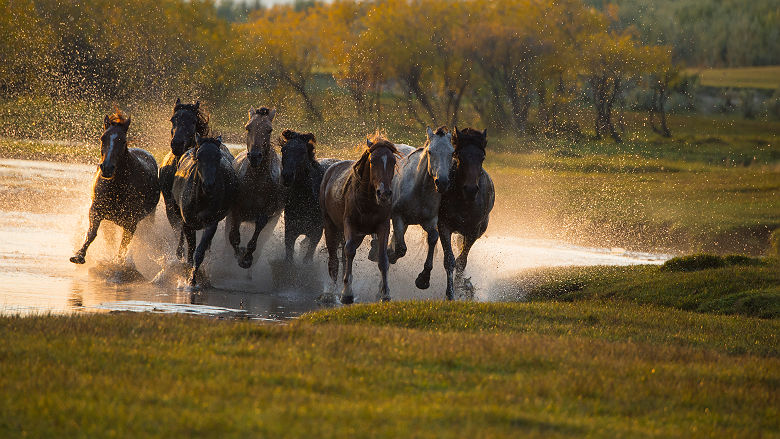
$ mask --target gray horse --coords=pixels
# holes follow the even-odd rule
[[[89,228],[83,245],[69,261],[78,264],[84,264],[87,249],[96,236],[101,220],[108,220],[124,228],[118,256],[123,259],[137,226],[138,222],[153,212],[159,201],[160,191],[157,176],[157,165],[151,154],[139,148],[127,148],[127,133],[131,120],[118,111],[114,114],[105,117],[104,124],[105,131],[101,138],[101,150],[102,160],[94,177],[92,201],[89,211]]]
[[[394,263],[406,254],[407,250],[404,236],[408,226],[418,224],[426,231],[428,248],[426,260],[423,267],[414,284],[421,289],[427,289],[430,284],[430,276],[433,265],[433,255],[439,236],[437,229],[438,217],[442,194],[448,189],[450,171],[454,149],[451,142],[452,136],[444,127],[439,127],[435,133],[428,126],[426,144],[407,155],[399,145],[399,151],[407,157],[400,163],[400,175],[393,180],[392,222],[393,226],[393,234],[388,255],[390,263]]]
[[[263,107],[258,109],[250,108],[249,113],[249,120],[245,127],[247,131],[247,151],[242,151],[236,158],[233,165],[239,179],[239,187],[227,220],[229,231],[228,239],[242,268],[251,268],[259,234],[272,218],[278,218],[284,207],[286,193],[281,180],[281,160],[271,144],[272,121],[277,111]],[[240,251],[240,224],[245,221],[255,223],[255,229],[244,253]]]

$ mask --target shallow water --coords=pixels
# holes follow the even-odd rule
[[[0,313],[59,313],[115,310],[194,313],[209,315],[227,315],[279,320],[320,308],[315,298],[329,287],[326,271],[326,255],[322,240],[313,265],[291,269],[278,262],[284,253],[281,242],[283,220],[279,220],[274,229],[261,234],[261,245],[255,254],[255,265],[249,270],[240,269],[226,243],[224,230],[220,226],[203,266],[212,286],[195,293],[178,288],[183,272],[174,257],[175,238],[165,216],[161,202],[155,215],[142,222],[130,247],[129,258],[146,280],[127,282],[121,278],[125,271],[114,259],[119,243],[119,228],[108,222],[101,224],[99,235],[88,251],[86,266],[73,265],[68,259],[81,244],[86,231],[91,182],[95,166],[23,160],[0,159]],[[570,265],[619,265],[661,263],[669,256],[575,246],[553,241],[494,235],[489,231],[472,249],[466,273],[476,287],[476,300],[500,300],[504,297],[491,287],[527,268]],[[444,277],[439,246],[429,291],[418,290],[413,282],[422,265],[425,254],[423,234],[418,227],[412,227],[407,235],[408,254],[397,264],[390,267],[390,286],[393,299],[442,299],[444,295]],[[354,286],[357,302],[375,301],[380,277],[376,265],[366,259],[369,240],[365,240],[356,259]],[[149,282],[162,268],[168,282],[158,285]],[[241,230],[244,242],[249,238],[249,226]]]

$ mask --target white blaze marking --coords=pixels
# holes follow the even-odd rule
[[[119,135],[115,133],[115,134],[110,135],[109,142],[109,147],[106,155],[105,162],[110,164],[110,160],[112,155],[114,151],[114,142],[118,136]]]
[[[387,156],[383,156],[382,158],[383,162],[384,166],[383,164],[385,171],[387,167]]]

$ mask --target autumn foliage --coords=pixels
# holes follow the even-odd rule
[[[656,99],[665,99],[663,89],[673,68],[668,48],[642,45],[630,27],[615,30],[613,9],[597,10],[578,0],[341,0],[308,6],[279,6],[254,12],[246,22],[231,23],[218,17],[211,1],[143,0],[127,3],[92,0],[86,4],[70,0],[21,0],[3,4],[5,18],[0,20],[4,65],[0,70],[0,93],[6,97],[21,94],[64,94],[116,99],[152,99],[187,93],[220,100],[240,91],[287,93],[300,99],[309,118],[323,120],[323,97],[326,93],[347,95],[356,114],[369,119],[387,111],[387,101],[408,122],[434,126],[457,124],[465,114],[479,119],[481,125],[521,132],[579,135],[584,126],[592,126],[597,136],[621,137],[611,117],[616,99],[628,88],[639,86],[654,90]],[[583,114],[596,114],[593,121],[584,120]],[[654,106],[663,110],[663,101]]]

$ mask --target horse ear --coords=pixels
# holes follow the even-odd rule
[[[129,128],[131,121],[131,116],[128,116],[124,123],[121,124],[125,131],[127,131]]]
[[[195,136],[196,145],[200,145],[201,141],[201,137],[196,131]]]
[[[430,140],[433,138],[434,134],[434,133],[430,127],[428,125],[426,132],[428,140]]]
[[[293,131],[289,129],[287,129],[282,132],[282,137],[289,141],[291,139],[296,136],[294,135],[297,134]]]
[[[108,129],[108,128],[110,125],[110,120],[108,115],[106,115],[104,119],[104,129]]]
[[[220,135],[215,139],[221,144],[222,142],[222,135]]]
[[[251,106],[248,112],[248,113],[250,120],[256,110],[254,107],[255,106]]]
[[[445,135],[450,142],[452,141],[452,137],[453,137],[452,133],[447,132]]]
[[[482,135],[484,136],[482,137],[486,139],[487,135],[487,130],[486,127],[483,131]]]
[[[273,121],[274,118],[276,113],[276,109],[272,109],[268,114],[269,120]]]
[[[316,143],[316,138],[314,134],[312,133],[308,133],[304,134],[304,136],[307,140],[307,142],[312,143]]]
[[[200,103],[200,101],[196,101],[195,106],[194,104],[195,109],[199,109]]]
[[[175,103],[175,105],[180,105],[181,103],[180,97],[179,99],[178,97]]]
[[[367,147],[370,149],[373,145],[373,144],[370,139],[367,138],[366,141]]]

